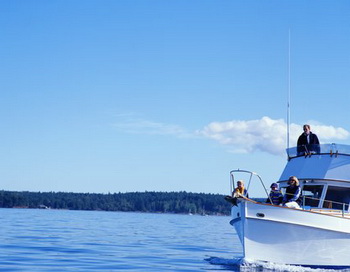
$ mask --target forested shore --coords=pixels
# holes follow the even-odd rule
[[[45,208],[58,209],[81,210],[93,210],[114,211],[137,212],[170,213],[186,213],[206,215],[229,215],[231,205],[224,200],[224,196],[219,194],[190,193],[186,192],[146,192],[116,193],[103,194],[89,193],[48,192],[24,192],[4,191],[0,191],[0,208]]]

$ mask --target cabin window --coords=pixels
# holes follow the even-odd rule
[[[326,195],[325,200],[323,206],[324,208],[335,209],[343,210],[347,210],[349,209],[350,195],[350,188],[339,187],[335,186],[329,186]]]
[[[302,194],[303,198],[304,206],[314,207],[318,207],[324,186],[322,185],[304,185],[302,190]]]

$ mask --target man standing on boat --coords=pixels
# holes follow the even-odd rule
[[[298,155],[310,154],[313,153],[320,153],[319,139],[318,139],[317,135],[311,132],[310,129],[310,125],[306,124],[303,127],[304,132],[299,136],[297,143],[297,149]]]

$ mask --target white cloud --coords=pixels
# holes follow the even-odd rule
[[[268,117],[263,117],[259,120],[247,120],[249,121],[234,120],[226,122],[215,122],[211,123],[198,132],[202,136],[212,139],[227,147],[233,152],[242,152],[246,153],[250,152],[259,151],[265,152],[277,155],[282,155],[285,151],[287,140],[287,125],[283,119],[274,120]],[[340,140],[348,138],[349,132],[342,128],[336,128],[332,126],[325,126],[319,124],[311,127],[314,132],[318,135],[321,141],[328,140]],[[302,132],[302,125],[292,124],[290,126],[290,140],[291,146],[295,145],[298,137]]]
[[[336,128],[332,126],[325,126],[319,125],[315,125],[311,127],[317,134],[322,135],[322,139],[329,140],[340,140],[345,139],[349,137],[349,132],[346,130],[342,128]]]
[[[283,119],[279,119],[275,120],[265,116],[257,120],[235,120],[224,122],[213,122],[209,124],[202,129],[192,133],[177,125],[161,123],[138,118],[133,114],[122,114],[118,116],[119,121],[112,126],[126,133],[145,134],[171,136],[182,138],[192,138],[200,136],[211,139],[226,147],[230,152],[239,153],[249,153],[257,151],[265,152],[276,155],[284,155],[287,144],[287,125]],[[319,136],[321,143],[327,143],[338,140],[343,140],[348,138],[350,134],[348,131],[340,127],[326,126],[313,121],[308,124],[313,124],[311,130]],[[290,147],[295,146],[298,138],[302,131],[303,124],[292,124],[290,126]]]
[[[124,132],[138,134],[142,134],[165,135],[170,135],[175,136],[181,138],[185,138],[194,137],[194,134],[187,131],[181,127],[177,125],[167,124],[136,118],[132,115],[117,115],[122,120],[112,125],[116,128]]]

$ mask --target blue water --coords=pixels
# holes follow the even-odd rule
[[[7,271],[176,271],[326,271],[318,269],[311,269],[289,266],[279,266],[271,264],[246,264],[242,267],[238,264],[241,257],[241,248],[238,239],[229,223],[230,218],[222,216],[206,216],[109,212],[93,211],[41,210],[21,209],[0,209],[0,220],[1,224],[0,239],[0,271]]]

